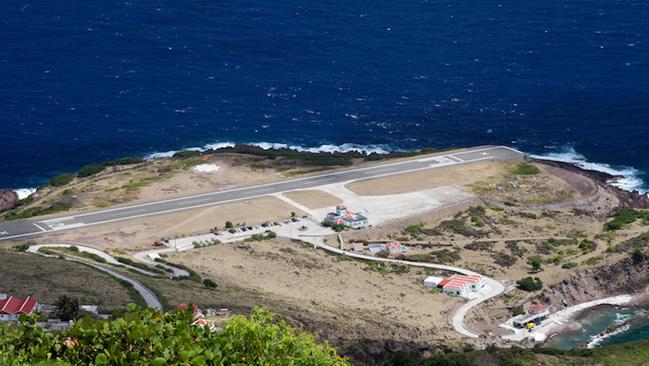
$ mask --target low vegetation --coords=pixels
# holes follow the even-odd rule
[[[643,211],[632,209],[627,208],[615,212],[612,216],[613,219],[604,225],[605,230],[612,231],[620,230],[625,226],[635,222],[637,220],[643,220],[643,224],[649,225],[649,211]]]
[[[532,164],[526,163],[523,162],[516,165],[513,169],[511,173],[514,175],[524,176],[529,175],[536,175],[540,173],[540,169],[536,166]]]
[[[62,202],[54,203],[47,207],[37,206],[26,209],[20,212],[11,212],[7,214],[4,218],[7,220],[15,220],[31,218],[32,217],[53,214],[70,210],[73,206],[71,204]]]
[[[543,283],[541,279],[537,277],[531,278],[533,277],[526,277],[522,279],[517,281],[516,282],[518,288],[524,291],[528,291],[528,292],[541,290],[543,287]]]
[[[74,180],[74,175],[71,173],[64,173],[50,179],[49,181],[49,185],[53,187],[59,187],[64,186],[68,184]]]
[[[276,318],[272,313],[259,309],[254,310],[249,317],[235,316],[224,324],[221,331],[215,332],[191,325],[193,319],[190,312],[176,310],[165,314],[151,309],[140,309],[136,304],[129,304],[128,310],[124,315],[113,320],[97,320],[87,317],[76,322],[72,328],[59,333],[47,332],[35,324],[36,317],[23,318],[18,326],[0,326],[0,365],[42,364],[55,365],[150,365],[154,366],[171,365],[289,365],[349,365],[346,361],[338,356],[333,348],[326,343],[318,343],[312,335],[299,333],[284,321]]]
[[[91,164],[83,167],[78,171],[77,176],[81,178],[82,178],[94,175],[102,171],[107,167],[101,164]]]
[[[588,366],[597,365],[620,366],[634,366],[647,365],[646,361],[649,357],[649,341],[644,340],[624,344],[600,347],[589,349],[561,350],[541,347],[529,348],[512,347],[508,348],[488,347],[483,350],[466,350],[462,352],[448,352],[425,358],[418,354],[411,354],[404,352],[393,353],[381,366],[479,366],[488,365],[521,366],[551,365],[562,366]]]

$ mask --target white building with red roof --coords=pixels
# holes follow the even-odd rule
[[[359,229],[364,228],[369,226],[368,222],[367,217],[357,212],[353,212],[349,211],[346,207],[342,205],[338,205],[335,212],[328,213],[324,220],[325,223],[332,226],[337,225],[342,225],[354,229]]]
[[[28,297],[24,299],[13,296],[8,297],[4,294],[0,296],[0,321],[16,321],[20,315],[29,315],[35,312],[39,311],[39,303],[33,298],[28,296]]]
[[[438,282],[437,286],[441,288],[444,293],[456,296],[468,297],[470,292],[478,292],[485,284],[485,280],[483,276],[479,275],[453,275]]]

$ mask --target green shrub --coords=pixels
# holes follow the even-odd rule
[[[540,173],[540,171],[538,167],[534,165],[527,163],[522,162],[524,163],[520,163],[513,169],[512,174],[515,175],[535,175]]]
[[[105,166],[104,165],[96,164],[90,164],[92,165],[87,165],[81,168],[77,174],[77,176],[82,178],[94,175],[104,170]]]
[[[569,263],[565,263],[560,267],[564,269],[570,269],[575,268],[579,265],[577,263],[573,262],[567,262]]]
[[[141,158],[128,156],[121,159],[108,161],[107,161],[101,164],[107,166],[129,165],[139,164],[145,161]]]
[[[184,151],[180,151],[173,154],[173,158],[178,159],[185,159],[189,158],[198,157],[204,154],[200,151],[192,150],[182,150]]]
[[[276,318],[274,314],[260,309],[255,309],[248,318],[238,314],[223,324],[220,331],[214,332],[192,325],[193,318],[191,312],[176,310],[165,314],[153,309],[140,309],[134,304],[129,304],[127,312],[113,320],[97,320],[87,317],[77,321],[71,328],[58,333],[47,332],[35,324],[36,317],[23,317],[19,325],[15,326],[0,325],[0,365],[46,364],[51,365],[265,365],[339,366],[350,365],[327,343],[318,343],[313,335],[298,332],[284,321]]]
[[[66,185],[73,181],[74,177],[75,176],[71,173],[64,173],[50,179],[49,181],[49,185],[53,187],[58,187]]]
[[[542,289],[543,288],[543,284],[540,278],[536,277],[534,278],[530,277],[526,277],[522,279],[517,281],[516,282],[516,283],[519,289],[526,291],[537,291]]]
[[[641,211],[627,208],[615,212],[613,215],[613,220],[609,222],[604,225],[604,229],[608,231],[613,231],[618,230],[622,228],[626,225],[630,224],[634,222],[638,219],[649,220],[649,211]]]
[[[13,250],[17,252],[26,252],[30,245],[28,244],[21,244],[13,246]]]
[[[210,279],[204,279],[203,281],[203,285],[207,288],[213,289],[218,287],[218,286],[215,282]]]

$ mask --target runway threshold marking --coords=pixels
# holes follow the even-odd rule
[[[48,230],[42,227],[36,223],[33,223],[34,227],[35,226],[42,231],[48,231]]]

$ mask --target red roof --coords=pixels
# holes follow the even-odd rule
[[[466,283],[461,282],[457,281],[451,281],[442,287],[446,288],[459,289],[463,289],[466,287]]]
[[[182,303],[178,305],[178,309],[182,310],[186,310],[188,307],[188,305],[184,303]],[[198,312],[198,308],[197,305],[193,304],[193,311],[194,313]]]
[[[541,312],[545,310],[546,308],[546,306],[538,304],[537,305],[533,305],[528,308],[528,311],[535,313],[537,312]]]
[[[0,314],[12,314],[10,315],[18,314],[30,314],[34,309],[37,304],[36,300],[28,296],[27,298],[23,299],[12,296],[5,299],[0,300]]]
[[[442,280],[438,283],[439,288],[440,287],[443,287],[451,281],[448,279],[444,279]]]

